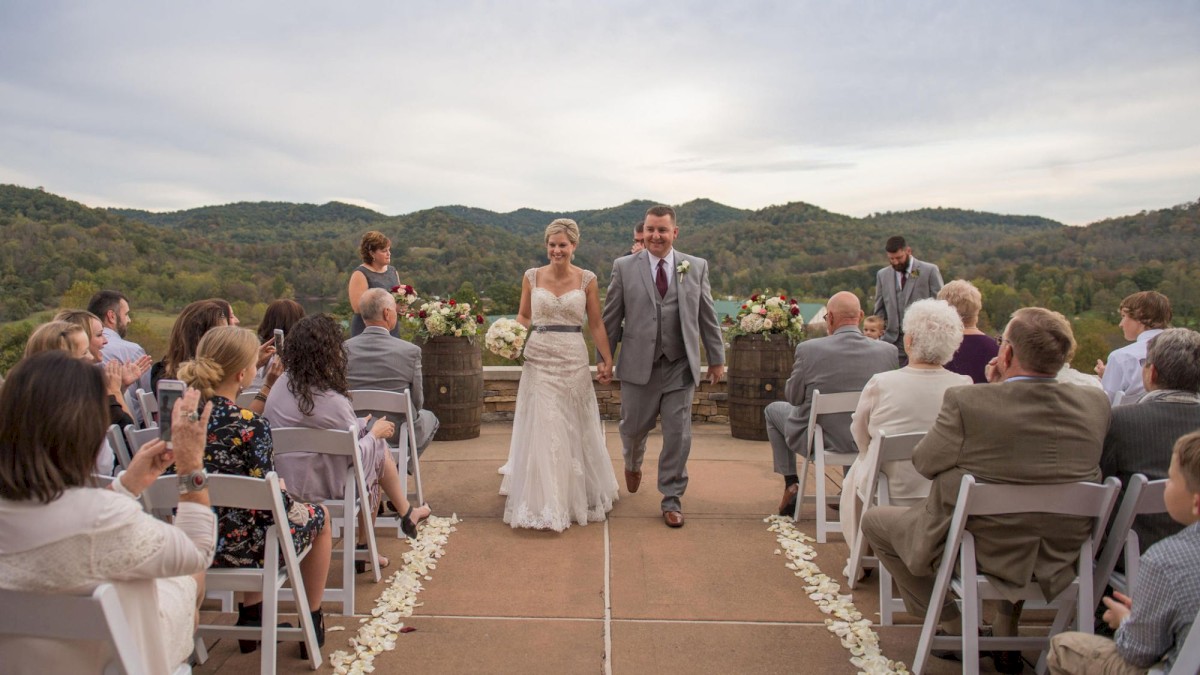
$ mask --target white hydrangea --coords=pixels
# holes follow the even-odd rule
[[[757,333],[763,330],[764,319],[759,313],[750,313],[743,317],[740,324],[743,331],[750,333]]]

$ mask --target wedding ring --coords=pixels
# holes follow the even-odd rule
[[[198,413],[194,411],[188,413],[187,417],[191,422],[195,422],[199,421],[200,417]]]

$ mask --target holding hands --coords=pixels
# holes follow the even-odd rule
[[[614,373],[611,361],[599,361],[597,364],[597,381],[603,384],[608,384],[612,382]]]

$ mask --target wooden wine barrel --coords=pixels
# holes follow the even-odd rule
[[[727,376],[729,416],[732,436],[738,439],[768,441],[765,425],[764,408],[771,402],[785,399],[784,386],[792,370],[794,359],[794,348],[783,335],[772,335],[770,341],[760,334],[737,336],[732,345]]]
[[[441,423],[434,439],[440,441],[463,440],[479,437],[483,402],[483,376],[481,351],[479,346],[470,342],[466,337],[436,336],[428,339],[421,345],[422,353],[424,408],[433,412]]]

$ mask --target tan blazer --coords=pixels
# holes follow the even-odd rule
[[[932,429],[914,450],[913,463],[920,473],[933,481],[928,497],[902,514],[900,530],[911,534],[897,537],[897,552],[915,575],[935,574],[942,555],[962,476],[969,473],[982,483],[1041,484],[1100,480],[1099,461],[1111,410],[1104,392],[1098,389],[1039,379],[955,387],[945,391],[942,408]],[[1069,584],[1078,549],[1090,530],[1086,519],[1063,518],[1032,514],[972,519],[967,527],[975,536],[979,568],[997,581],[1002,593],[1024,586],[1035,576],[1047,597],[1053,597]]]

